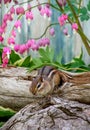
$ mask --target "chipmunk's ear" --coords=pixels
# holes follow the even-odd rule
[[[32,79],[33,80],[38,79],[38,77],[37,76],[33,76]]]

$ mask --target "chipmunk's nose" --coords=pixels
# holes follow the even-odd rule
[[[33,95],[36,95],[37,91],[37,88],[35,88],[33,92]]]
[[[36,90],[31,87],[33,86],[30,87],[30,91],[34,96],[36,94]]]

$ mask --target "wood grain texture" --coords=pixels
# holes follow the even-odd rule
[[[29,92],[29,88],[32,81],[31,81],[33,76],[34,78],[37,74],[37,71],[33,71],[32,73],[27,73],[27,70],[25,68],[15,67],[17,68],[12,67],[4,68],[0,67],[0,105],[5,107],[9,107],[15,110],[20,110],[20,109],[28,104],[29,104],[40,99],[42,99],[42,97],[39,97],[32,95],[33,94]],[[60,71],[61,76],[62,80],[62,82],[56,92],[56,89],[51,96],[54,97],[52,96],[58,95],[58,96],[66,99],[75,100],[84,103],[90,104],[90,72],[78,74],[63,72],[65,71]]]
[[[90,105],[82,104],[75,101],[70,101],[63,99],[62,99],[58,97],[54,97],[47,101],[44,97],[44,100],[37,102],[32,103],[34,104],[28,105],[22,109],[14,116],[9,120],[8,121],[0,130],[90,130]]]
[[[60,71],[61,77],[63,82],[58,91],[59,91],[59,96],[60,96],[67,99],[73,100],[77,100],[77,101],[90,104],[90,72],[86,72],[78,74],[73,73],[61,72]]]
[[[17,68],[11,67],[9,67],[4,69],[0,66],[0,105],[4,106],[5,107],[9,107],[15,110],[21,110],[17,113],[10,119],[4,124],[0,130],[46,130],[44,129],[51,130],[90,130],[90,79],[90,72],[78,74],[70,73],[63,71],[59,71],[61,79],[61,81],[60,86],[56,89],[58,90],[53,91],[52,95],[47,95],[44,97],[38,97],[34,96],[29,92],[29,88],[31,81],[32,77],[36,77],[37,75],[37,71],[33,71],[32,73],[28,74],[25,68],[15,67]],[[70,101],[73,100],[75,101]],[[83,103],[78,103],[81,102]]]
[[[20,109],[26,105],[27,104],[31,102],[32,102],[33,98],[32,100],[32,95],[29,91],[29,87],[31,83],[30,79],[32,74],[28,74],[26,69],[24,68],[18,68],[20,67],[16,68],[12,67],[4,68],[0,67],[0,105],[4,106],[5,107],[9,107],[16,110]],[[33,75],[34,77],[34,72]]]

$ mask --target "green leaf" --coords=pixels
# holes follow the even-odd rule
[[[0,65],[2,62],[2,56],[3,46],[4,48],[3,44],[0,44]]]
[[[55,62],[60,63],[58,64],[63,64],[61,63],[62,59],[62,52],[60,50],[60,52],[56,57]]]
[[[35,58],[32,60],[34,64],[35,65],[40,64],[38,65],[42,64],[42,62],[40,58]]]
[[[0,47],[0,65],[2,62],[2,49]]]
[[[67,4],[64,8],[64,12],[69,14],[70,15],[74,16],[73,15],[73,14],[69,5]],[[74,2],[71,1],[71,3],[76,14],[78,14],[79,10],[78,12],[77,4],[75,0],[73,0]]]
[[[71,12],[67,15],[72,19],[74,19],[73,14]]]
[[[71,64],[70,68],[78,68],[84,65],[85,65],[83,61],[77,58],[73,58],[73,62]]]
[[[2,107],[1,105],[0,107],[0,127],[4,125],[5,121],[7,120],[15,114],[16,112],[11,109]],[[4,122],[3,120],[4,118]]]
[[[87,20],[85,21],[89,20],[89,16],[87,10],[87,8],[86,7],[82,7],[80,10],[81,16],[80,17],[81,21]]]
[[[10,56],[10,62],[13,64],[17,61],[21,59],[20,55],[18,54],[13,50],[12,51],[12,52]]]
[[[20,58],[22,59],[16,61],[14,64],[16,66],[22,66],[20,65],[24,62],[24,58]]]
[[[90,11],[90,0],[89,1],[88,3],[87,6],[88,11]]]
[[[36,58],[32,59],[32,60],[31,64],[32,62],[32,66],[30,63],[30,68],[27,70],[30,72],[35,69],[39,68],[43,66],[43,63],[40,58]]]
[[[72,4],[75,3],[73,4],[77,4],[77,1],[73,0],[70,0]]]
[[[62,64],[61,61],[62,60],[62,52],[60,52],[60,54],[57,56],[56,59],[54,60],[54,58],[52,58],[52,57],[54,57],[54,53],[52,53],[52,49],[49,48],[49,47],[44,50],[44,49],[40,49],[40,57],[37,57],[38,58],[32,59],[31,65],[29,69],[29,72],[35,69],[39,68],[46,65],[50,65],[55,67],[61,70],[63,69],[63,70],[67,70],[67,71],[73,71],[73,72],[85,72],[85,71],[90,71],[90,66],[85,65],[85,62],[82,59],[83,58],[83,52],[81,48],[81,52],[80,55],[78,57],[75,57],[72,59],[72,61],[66,64]],[[50,58],[50,55],[51,55],[51,58]],[[49,59],[47,60],[47,58]],[[50,59],[52,59],[51,61]],[[52,53],[52,54],[51,54]]]
[[[65,67],[69,70],[74,70],[74,72],[79,72],[80,71],[81,72],[87,70],[82,68],[84,67],[82,66],[85,66],[85,62],[82,60],[83,52],[81,48],[81,53],[78,57],[74,57],[70,63],[69,61],[69,63],[64,65],[64,67]],[[75,68],[76,68],[76,69],[75,70]]]
[[[54,50],[53,50],[49,47],[47,45],[46,49],[41,48],[39,49],[40,59],[44,62],[52,62],[54,57]]]
[[[53,49],[48,46],[46,48],[46,53],[49,58],[50,62],[52,62],[54,58],[54,49]]]
[[[45,50],[41,48],[40,47],[39,52],[40,56],[43,57],[43,60],[48,61],[50,61],[48,56]]]
[[[86,7],[82,7],[80,10],[80,12],[82,15],[86,15],[87,13],[87,8]]]
[[[5,122],[0,122],[0,127],[2,127],[3,126]]]
[[[77,5],[74,4],[72,5],[76,13],[77,14],[78,14],[78,10]]]
[[[89,18],[88,14],[84,15],[81,15],[80,18],[82,22],[86,20],[86,21],[90,19]]]
[[[31,70],[36,69],[48,64],[51,64],[53,61],[54,55],[54,51],[52,49],[47,46],[46,49],[40,48],[39,50],[39,54],[40,56],[36,58],[32,59],[30,66],[29,71],[33,71]]]
[[[31,56],[28,56],[25,58],[24,59],[20,66],[23,67],[29,67],[31,59]]]
[[[35,65],[29,68],[28,71],[29,72],[30,72],[37,69],[42,67],[44,65],[42,64],[40,65]]]
[[[64,8],[65,13],[66,12],[70,12],[70,8],[67,4]]]
[[[85,65],[81,67],[83,69],[87,71],[90,71],[90,67]]]
[[[0,117],[13,116],[16,112],[11,109],[7,108],[4,108],[0,106]]]

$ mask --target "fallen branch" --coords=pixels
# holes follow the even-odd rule
[[[30,105],[28,105],[22,109],[6,123],[0,130],[40,130],[38,129],[46,130],[44,129],[53,130],[59,130],[63,129],[76,130],[89,130],[90,128],[90,106],[88,105],[82,104],[75,101],[67,101],[69,100],[62,99],[58,97],[53,97],[48,100],[46,99],[45,98],[38,102],[36,102]]]
[[[12,67],[4,68],[0,67],[0,105],[2,106],[11,108],[15,110],[19,110],[23,107],[33,102],[37,101],[37,98],[38,97],[31,95],[33,94],[29,92],[29,89],[31,82],[33,76],[34,78],[37,74],[36,70],[29,74],[25,68],[19,68],[21,67],[16,68]],[[60,72],[62,81],[59,88],[58,87],[58,91],[54,94],[51,96],[59,95],[57,96],[62,97],[66,99],[75,100],[83,103],[87,103],[90,104],[90,72],[83,73],[79,74],[69,73],[62,71]],[[38,99],[38,100],[40,99],[41,101],[42,97]]]

